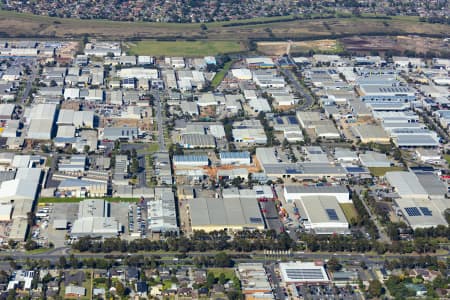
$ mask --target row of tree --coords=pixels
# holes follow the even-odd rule
[[[139,251],[174,251],[186,253],[195,251],[200,252],[215,250],[221,251],[226,250],[240,252],[248,252],[267,249],[274,250],[287,250],[296,248],[294,241],[286,233],[276,234],[272,231],[268,231],[268,233],[262,233],[254,234],[255,238],[249,238],[248,235],[243,235],[246,237],[234,236],[232,240],[225,232],[219,232],[208,234],[197,232],[190,238],[183,236],[171,236],[164,240],[153,241],[148,239],[141,239],[130,241],[122,240],[118,238],[111,238],[103,240],[97,240],[87,237],[81,238],[72,245],[73,249],[81,252],[108,253],[118,251],[135,253]]]

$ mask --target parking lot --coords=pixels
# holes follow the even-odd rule
[[[126,239],[133,239],[138,238],[145,237],[147,233],[147,221],[146,223],[147,214],[146,210],[145,203],[139,204],[121,202],[119,203],[111,203],[111,217],[114,217],[122,224],[124,232],[123,231],[122,237]]]
[[[39,212],[46,214],[46,208],[48,208],[48,217],[40,217],[39,220],[40,233],[39,235],[48,240],[52,241],[55,247],[56,248],[65,246],[66,240],[67,230],[54,229],[53,225],[55,220],[67,220],[68,223],[71,224],[76,220],[78,212],[78,203],[54,203],[46,206],[42,206],[38,207],[38,211],[37,216],[40,216]]]
[[[297,292],[299,297],[303,297],[303,299],[319,300],[326,299],[346,300],[349,299],[362,299],[361,295],[354,290],[351,286],[345,287],[339,287],[327,285],[319,285],[315,286],[301,286],[297,287]]]

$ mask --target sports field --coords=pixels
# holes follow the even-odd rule
[[[128,49],[127,52],[132,55],[141,55],[164,56],[174,56],[197,57],[237,52],[245,50],[243,46],[239,42],[233,41],[209,41],[211,40],[203,41],[160,41],[144,40],[146,41],[130,42],[125,45]]]

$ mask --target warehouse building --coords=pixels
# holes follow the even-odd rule
[[[94,238],[98,237],[105,238],[116,237],[122,230],[122,226],[115,218],[109,217],[110,210],[109,203],[102,199],[87,199],[79,202],[78,218],[74,222],[71,231],[71,238],[77,238],[89,236]]]
[[[13,205],[11,204],[0,204],[0,222],[7,222],[11,221],[12,213],[13,209]]]
[[[366,167],[389,167],[393,164],[392,163],[388,158],[386,154],[372,151],[367,151],[364,153],[359,154],[359,159],[362,165]]]
[[[441,211],[434,205],[432,201],[424,199],[401,198],[399,199],[394,199],[394,202],[397,207],[397,214],[402,215],[405,220],[409,226],[413,229],[422,228],[435,227],[439,225],[448,226],[448,224],[444,218]]]
[[[397,171],[393,172],[388,172],[384,175],[389,184],[393,187],[395,192],[402,198],[413,199],[428,199],[428,194],[421,184],[419,180],[416,175],[412,172],[404,171]]]
[[[220,160],[222,165],[249,165],[251,164],[250,157],[250,153],[247,151],[243,151],[241,152],[220,152],[219,157],[220,155]]]
[[[122,78],[135,78],[139,80],[145,79],[150,80],[157,79],[159,78],[159,74],[157,69],[152,69],[140,67],[134,67],[132,68],[124,68],[117,70],[117,77]]]
[[[246,299],[274,299],[272,288],[270,283],[265,269],[263,263],[240,263],[237,269],[238,275],[242,285],[242,292],[246,297]]]
[[[286,163],[266,164],[262,164],[263,169],[268,178],[272,179],[283,178],[295,178],[301,180],[309,179],[312,180],[316,180],[324,178],[347,178],[347,173],[346,169],[339,164],[323,163],[312,163],[304,162],[302,163]]]
[[[301,197],[301,200],[296,200],[295,202],[300,212],[301,219],[306,229],[312,230],[317,234],[349,234],[349,224],[335,196],[311,195],[313,196],[307,196]]]
[[[11,120],[16,106],[17,105],[13,104],[3,103],[5,104],[0,104],[0,120]]]
[[[37,195],[38,187],[40,183],[41,177],[41,169],[37,169],[19,168],[17,171],[14,179],[1,182],[0,185],[0,202],[7,203],[12,201],[25,200],[31,203],[35,201]]]
[[[323,265],[312,262],[284,262],[279,264],[280,274],[282,282],[286,285],[294,284],[297,285],[328,284],[331,283],[330,279]]]
[[[94,125],[94,112],[92,111],[76,111],[68,109],[62,109],[59,113],[57,122],[55,123],[59,126],[64,125],[72,125],[76,127],[76,128],[87,127],[92,128]]]
[[[265,133],[264,128],[259,120],[244,120],[242,121],[237,121],[233,123],[232,133],[234,141],[238,143],[253,144],[267,144],[267,137]]]
[[[126,140],[128,141],[133,140],[137,138],[139,133],[139,129],[136,127],[128,127],[124,126],[126,127],[108,127],[104,128],[103,133],[103,138],[109,140]]]
[[[357,125],[351,127],[351,130],[354,136],[359,139],[363,143],[371,143],[390,144],[390,137],[380,125],[370,124],[361,124]]]
[[[209,164],[209,160],[207,155],[175,155],[174,154],[173,159],[174,168],[179,167],[188,166],[186,167],[191,167],[208,166]]]
[[[48,140],[52,138],[54,134],[54,124],[56,112],[56,105],[52,104],[38,104],[31,109],[27,118],[27,121],[29,121],[29,125],[27,135],[28,139]]]
[[[206,232],[225,230],[231,231],[252,230],[252,229],[261,230],[265,229],[264,221],[256,198],[250,199],[243,199],[238,196],[232,198],[199,198],[188,201],[188,212],[190,217],[192,230],[195,231],[203,230]]]
[[[215,139],[213,135],[205,134],[185,134],[181,136],[180,145],[184,148],[190,149],[201,148],[215,148],[216,144]]]
[[[448,184],[443,182],[438,176],[431,172],[416,172],[415,174],[419,181],[422,186],[428,194],[429,198],[433,200],[434,199],[445,199],[448,192]],[[448,205],[450,206],[450,202]]]
[[[171,188],[155,188],[155,199],[147,202],[148,210],[148,223],[149,229],[154,233],[161,233],[172,232],[178,234],[179,228],[177,223],[176,204],[174,194]]]
[[[409,87],[405,86],[382,85],[362,84],[358,86],[358,91],[363,101],[369,100],[374,101],[415,101],[415,91]]]
[[[349,191],[347,187],[340,185],[334,185],[330,186],[322,185],[324,186],[310,185],[305,186],[303,185],[294,185],[286,184],[284,187],[284,195],[287,202],[293,202],[302,198],[316,195],[325,196],[331,196],[335,197],[339,203],[352,203]]]

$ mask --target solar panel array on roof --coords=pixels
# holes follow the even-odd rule
[[[327,214],[329,219],[335,221],[339,220],[339,219],[335,210],[336,209],[325,209],[325,210]]]
[[[424,216],[432,216],[432,212],[433,211],[429,210],[429,208],[425,207],[420,207],[419,206],[420,210]]]
[[[286,174],[301,174],[304,173],[300,170],[299,169],[295,169],[287,168],[286,170]]]
[[[291,124],[296,125],[300,124],[299,123],[296,117],[294,116],[289,116],[287,117],[290,123]]]
[[[277,117],[276,120],[277,124],[282,125],[284,123],[282,119],[283,118]]]
[[[286,272],[287,276],[291,279],[296,280],[321,280],[323,279],[323,275],[321,270],[319,269],[287,269]]]
[[[382,87],[381,89],[380,87],[380,91],[385,92],[409,92],[409,89],[404,87]]]
[[[413,216],[421,216],[421,214],[418,208],[416,207],[406,207],[405,210],[408,215],[412,217]]]
[[[262,221],[262,219],[260,218],[250,217],[250,222],[253,223],[260,224]]]

